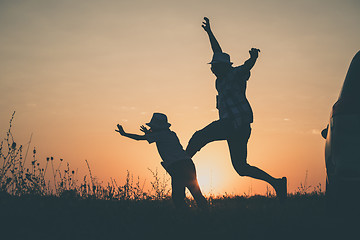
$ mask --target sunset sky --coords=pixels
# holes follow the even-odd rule
[[[0,136],[4,139],[11,114],[16,111],[13,129],[15,141],[25,146],[33,133],[31,148],[36,147],[38,160],[44,163],[46,157],[52,156],[57,160],[62,158],[81,174],[87,174],[85,160],[89,162],[93,174],[105,183],[112,177],[122,182],[127,171],[145,181],[148,188],[152,177],[148,168],[164,173],[155,145],[124,138],[114,131],[117,123],[121,123],[126,131],[140,134],[139,126],[149,121],[154,111],[166,113],[184,148],[193,133],[218,118],[215,102],[215,78],[208,64],[212,56],[210,45],[206,34],[201,27],[203,16],[209,17],[213,31],[224,51],[229,53],[235,65],[240,65],[249,57],[248,50],[253,47],[262,49],[248,84],[247,95],[254,112],[253,130],[248,146],[248,163],[259,167],[275,177],[288,176],[289,191],[293,193],[304,181],[307,172],[307,185],[325,185],[324,142],[319,132],[326,126],[331,108],[338,96],[351,59],[360,48],[360,0],[305,0],[301,1],[273,0],[172,1],[168,0],[97,1],[91,0],[51,1],[47,0],[9,1],[0,0]],[[200,185],[204,193],[265,194],[267,185],[260,181],[238,176],[231,164],[227,145],[224,141],[209,144],[193,158],[196,166]]]

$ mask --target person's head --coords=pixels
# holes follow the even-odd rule
[[[164,130],[169,129],[169,128],[171,125],[172,124],[168,123],[168,120],[166,115],[162,113],[153,113],[153,115],[150,122],[145,124],[148,126],[154,131]]]
[[[214,75],[218,77],[224,75],[232,68],[232,64],[234,64],[230,61],[230,57],[227,53],[219,52],[215,52],[213,56],[212,61],[208,64],[211,64],[211,70],[214,74]]]

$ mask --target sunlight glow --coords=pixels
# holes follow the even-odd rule
[[[308,170],[309,184],[315,186],[325,182],[324,141],[319,132],[327,125],[331,107],[337,98],[352,56],[359,50],[360,34],[360,2],[351,0],[336,1],[320,0],[290,1],[286,0],[226,1],[203,0],[165,1],[110,1],[106,4],[96,1],[29,1],[0,1],[0,126],[2,138],[8,126],[10,115],[16,110],[13,131],[19,144],[26,144],[33,133],[30,149],[36,146],[39,162],[50,156],[63,159],[76,169],[85,169],[84,160],[88,159],[94,175],[105,182],[112,178],[123,178],[126,171],[147,180],[147,186],[152,178],[148,169],[161,169],[160,159],[155,145],[123,138],[114,131],[117,123],[122,124],[129,133],[140,134],[139,126],[149,122],[153,111],[166,113],[184,148],[194,132],[217,120],[215,79],[208,64],[212,56],[209,40],[200,25],[205,14],[210,18],[213,30],[223,50],[229,53],[236,67],[249,58],[249,49],[256,47],[262,49],[247,85],[247,96],[254,112],[251,137],[248,146],[248,163],[264,170],[275,177],[288,176],[289,192],[296,190]],[[194,156],[199,184],[204,194],[234,192],[241,194],[249,189],[249,178],[242,178],[233,170],[226,141],[210,143]],[[264,193],[267,186],[254,179],[251,189],[253,193]]]

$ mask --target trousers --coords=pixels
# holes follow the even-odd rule
[[[177,208],[181,208],[186,207],[185,197],[185,188],[188,188],[190,192],[194,198],[198,206],[202,208],[207,206],[207,200],[203,195],[201,191],[197,180],[196,173],[195,165],[191,159],[184,159],[186,160],[181,160],[174,163],[168,166],[163,166],[168,173],[169,173],[171,177],[172,193],[172,199],[174,203]]]
[[[189,141],[186,151],[190,157],[193,157],[196,153],[198,151],[207,144],[214,141],[226,140],[230,151],[231,160],[234,168],[240,176],[253,176],[254,168],[247,164],[247,144],[251,134],[251,129],[250,124],[244,124],[239,127],[235,127],[231,118],[227,118],[214,121],[202,129],[195,132]]]

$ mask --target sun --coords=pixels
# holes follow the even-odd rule
[[[222,154],[228,154],[226,148],[224,152],[220,145],[215,151],[207,151],[199,152],[196,157],[194,161],[196,168],[196,172],[199,185],[201,190],[203,194],[207,195],[212,194],[220,194],[224,191],[226,191],[226,189],[232,179],[232,172],[228,172],[233,170],[231,167],[231,163],[229,162],[224,163],[222,160],[223,159]],[[215,144],[212,148],[217,147]]]
[[[213,183],[212,170],[210,169],[199,169],[197,172],[197,177],[199,185],[203,193],[208,193],[212,192],[214,188]]]

